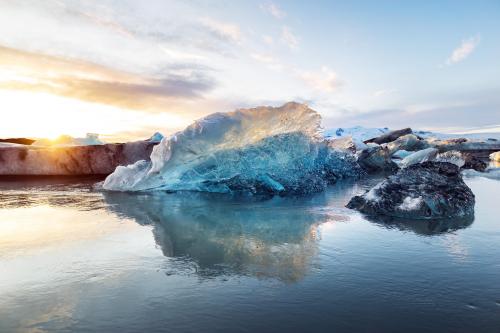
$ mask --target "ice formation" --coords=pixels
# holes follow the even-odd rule
[[[447,162],[452,163],[456,165],[460,168],[464,166],[465,165],[465,161],[462,155],[459,151],[446,151],[448,152],[441,153],[436,156],[435,161],[442,162]]]
[[[148,141],[155,142],[159,142],[165,137],[159,132],[155,132],[148,140]]]
[[[438,154],[438,150],[434,148],[428,148],[416,152],[406,157],[401,161],[400,166],[404,168],[405,167],[407,167],[411,165],[433,160],[437,155]]]
[[[317,191],[341,177],[359,175],[361,172],[352,154],[329,148],[321,133],[321,116],[306,106],[298,103],[288,103],[280,107],[260,107],[252,109],[241,109],[228,113],[215,113],[195,122],[184,130],[168,138],[166,137],[155,147],[151,155],[151,162],[141,161],[126,167],[119,167],[107,177],[103,185],[105,190],[128,191],[159,190],[176,191],[182,190],[226,193],[239,192],[260,193],[304,193]]]

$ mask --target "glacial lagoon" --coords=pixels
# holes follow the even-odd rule
[[[498,332],[500,325],[500,227],[498,223],[499,185],[497,180],[482,178],[464,178],[476,196],[475,217],[463,220],[399,221],[368,218],[344,207],[350,198],[375,185],[381,178],[371,177],[357,181],[341,181],[320,193],[301,197],[273,198],[230,197],[225,195],[190,193],[113,193],[96,190],[94,185],[101,179],[89,178],[3,179],[0,184],[0,332],[143,332],[152,331],[175,332],[271,332],[275,331],[344,332],[362,331],[449,332]]]

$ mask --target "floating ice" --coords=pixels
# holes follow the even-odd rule
[[[436,156],[435,161],[442,162],[447,162],[452,163],[456,165],[460,168],[464,166],[465,165],[465,161],[462,155],[459,151],[446,151],[448,152],[441,153]]]
[[[159,132],[155,132],[148,140],[148,141],[155,142],[159,142],[165,137]]]
[[[321,133],[321,116],[306,106],[298,103],[288,103],[279,108],[261,107],[251,109],[241,109],[228,113],[215,113],[195,122],[184,130],[169,138],[164,138],[152,151],[151,162],[141,161],[129,167],[118,167],[115,172],[106,178],[102,188],[109,190],[126,191],[160,190],[175,191],[183,190],[227,193],[236,192],[265,193],[306,193],[322,190],[325,186],[341,177],[359,175],[361,172],[352,154],[329,148]]]
[[[416,152],[406,157],[401,161],[400,165],[402,168],[407,167],[414,164],[421,163],[427,161],[433,160],[437,155],[438,154],[438,150],[434,148],[428,148]]]

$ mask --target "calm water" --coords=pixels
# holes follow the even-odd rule
[[[149,195],[100,193],[91,189],[96,180],[5,180],[0,182],[0,332],[270,332],[279,330],[289,332],[391,332],[500,332],[500,181],[477,178],[466,180],[477,198],[475,219],[440,222],[394,222],[370,221],[359,214],[344,208],[349,198],[376,183],[378,179],[340,183],[324,192],[310,197],[266,200],[232,199],[222,196],[183,194],[161,194]]]

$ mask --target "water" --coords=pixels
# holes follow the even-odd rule
[[[194,194],[107,194],[92,190],[95,179],[4,180],[0,182],[0,332],[279,332],[391,332],[500,332],[500,222],[498,218],[499,182],[494,180],[478,178],[465,180],[477,196],[476,212],[474,220],[440,222],[388,223],[369,220],[343,206],[352,197],[380,180],[374,178],[356,182],[342,182],[317,195],[300,198],[276,198],[269,200]]]

